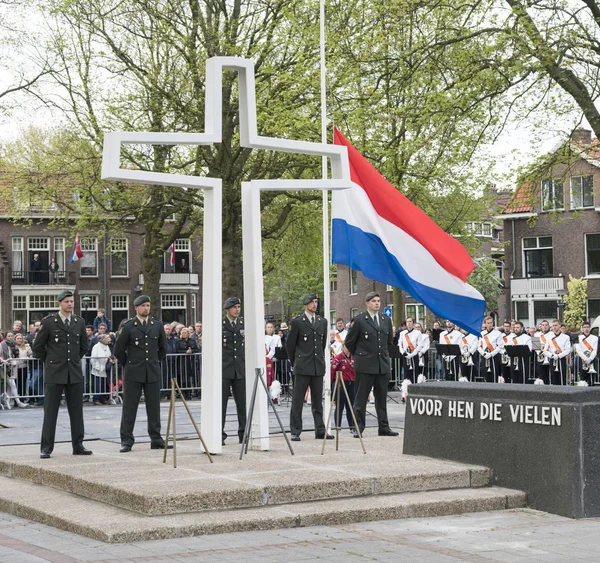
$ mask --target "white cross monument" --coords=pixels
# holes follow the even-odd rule
[[[220,299],[222,292],[222,179],[127,169],[121,167],[120,154],[122,144],[167,145],[211,145],[222,141],[222,74],[224,69],[237,71],[239,82],[240,144],[244,147],[320,156],[330,158],[332,179],[315,180],[289,180],[285,179],[257,180],[242,183],[242,217],[244,294],[242,302],[245,310],[246,387],[248,400],[252,391],[256,368],[266,369],[266,359],[264,353],[264,299],[260,207],[260,191],[265,190],[330,190],[351,188],[350,174],[346,147],[326,144],[258,136],[257,130],[254,61],[236,57],[212,57],[206,63],[205,133],[111,132],[105,134],[102,167],[102,178],[108,180],[174,186],[204,190],[203,274],[202,294],[203,330],[201,428],[204,439],[211,453],[221,453],[221,402],[222,372],[221,315]],[[263,393],[258,393],[251,430],[251,448],[265,450],[269,449],[267,399]]]

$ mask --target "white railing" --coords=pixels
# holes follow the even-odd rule
[[[198,285],[199,282],[198,273],[160,273],[160,285]],[[144,278],[143,274],[139,274],[139,284],[143,286],[144,282]]]
[[[557,293],[560,290],[564,290],[565,284],[564,277],[551,277],[547,278],[537,278],[515,279],[511,279],[511,295],[547,295],[558,296]]]

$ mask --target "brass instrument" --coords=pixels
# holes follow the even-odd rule
[[[589,363],[582,362],[582,370],[590,374],[596,374],[597,372],[594,367],[593,363],[587,364]],[[587,349],[585,349],[584,351],[583,349],[583,353],[588,359],[591,355],[591,351]]]
[[[519,371],[519,359],[516,355],[513,359],[513,367],[514,371]]]
[[[469,346],[465,344],[462,348],[461,361],[462,363],[467,365],[467,367],[470,367],[474,365],[472,358],[472,354],[470,353],[469,352]]]
[[[553,361],[553,371],[556,372],[560,371],[559,360],[558,358],[554,358]]]
[[[418,366],[420,367],[424,367],[424,356],[422,352],[419,352],[418,357],[419,355]]]
[[[511,362],[510,358],[506,352],[504,350],[502,353],[501,360],[503,365],[509,366]]]

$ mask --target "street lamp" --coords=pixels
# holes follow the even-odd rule
[[[89,296],[83,296],[81,299],[85,313],[84,317],[87,323],[87,312],[92,300]]]

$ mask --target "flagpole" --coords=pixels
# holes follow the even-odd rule
[[[329,224],[328,201],[328,190],[323,190],[322,195],[323,217],[323,290],[323,315],[330,323],[330,308],[329,265],[330,256],[329,245]],[[327,118],[326,95],[326,74],[325,51],[325,0],[320,0],[319,10],[320,32],[320,78],[321,100],[321,129],[322,143],[327,144]],[[324,399],[325,403],[324,420],[330,420],[329,411],[331,407],[330,394],[331,396],[330,359],[329,334],[327,334],[327,348],[325,352]],[[322,179],[328,179],[328,157],[322,156]],[[333,328],[329,324],[329,330]]]

